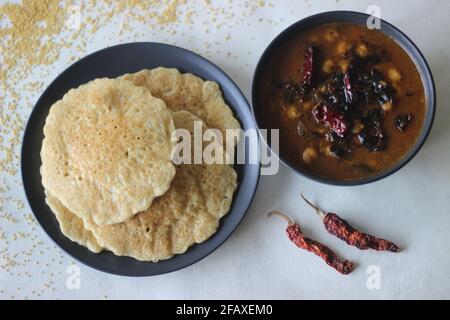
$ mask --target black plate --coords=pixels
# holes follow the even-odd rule
[[[394,165],[386,170],[375,175],[365,178],[350,180],[340,180],[324,178],[297,167],[289,161],[281,154],[278,155],[282,162],[297,173],[318,182],[331,185],[344,186],[351,186],[367,184],[383,179],[393,174],[405,166],[419,151],[425,142],[431,130],[434,120],[436,109],[436,93],[434,81],[431,71],[425,58],[413,41],[397,28],[388,22],[381,20],[381,32],[390,37],[402,47],[414,62],[421,76],[427,101],[425,118],[422,131],[416,142],[407,154]],[[258,63],[253,77],[252,90],[252,111],[259,127],[264,128],[259,112],[258,104],[259,88],[261,78],[270,58],[276,50],[282,46],[294,36],[303,31],[316,26],[331,23],[352,23],[365,25],[370,16],[364,13],[349,11],[330,11],[310,16],[297,22],[286,29],[281,33],[271,42],[262,55]],[[265,141],[270,146],[271,145]]]
[[[114,78],[126,73],[131,73],[160,66],[177,68],[182,72],[190,72],[204,79],[216,81],[220,86],[225,99],[240,122],[243,130],[256,129],[248,103],[236,84],[216,66],[202,57],[184,49],[160,43],[130,43],[107,48],[96,52],[82,59],[71,66],[55,79],[40,97],[31,114],[26,127],[23,140],[21,166],[24,189],[30,206],[37,220],[54,242],[75,259],[93,268],[110,273],[128,276],[149,276],[171,272],[188,266],[204,258],[220,246],[232,233],[243,218],[251,203],[257,186],[260,170],[260,164],[235,165],[239,183],[230,212],[222,219],[218,231],[204,243],[192,247],[185,253],[157,263],[149,262],[141,262],[129,257],[119,257],[110,252],[95,254],[67,239],[60,231],[57,220],[46,204],[39,171],[41,164],[40,152],[43,138],[43,127],[51,105],[58,100],[69,90],[96,78],[107,77]],[[247,141],[246,150],[247,155],[256,153],[259,161],[259,148],[258,141]]]

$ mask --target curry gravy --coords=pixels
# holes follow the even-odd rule
[[[368,29],[364,26],[347,23],[338,23],[315,27],[298,34],[277,49],[269,59],[258,85],[258,111],[263,129],[280,129],[280,154],[291,164],[316,176],[324,178],[340,180],[353,180],[371,176],[390,168],[404,156],[414,144],[421,132],[425,114],[425,93],[420,75],[414,63],[406,52],[393,40],[381,32]],[[371,68],[380,73],[384,78],[378,82],[390,92],[392,101],[379,103],[361,98],[341,113],[346,117],[348,112],[359,116],[348,116],[349,131],[345,136],[345,148],[345,152],[331,152],[330,127],[319,121],[314,115],[314,109],[322,102],[325,83],[332,75],[345,73],[352,61],[351,55],[361,60],[377,55],[362,77],[369,73]],[[369,145],[360,131],[364,130],[364,115],[375,108],[382,113],[382,118],[379,136],[382,140],[377,148]],[[302,93],[301,83],[306,49],[311,45],[315,47],[313,77],[312,82],[306,93]],[[286,98],[286,89],[300,93],[298,98]],[[399,119],[407,115],[408,122],[401,125]]]

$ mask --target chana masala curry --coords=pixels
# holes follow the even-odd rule
[[[280,154],[296,167],[319,177],[340,180],[355,180],[371,176],[390,168],[404,156],[415,143],[421,132],[425,114],[425,92],[419,72],[410,57],[395,41],[379,31],[369,29],[364,26],[350,23],[337,23],[314,27],[294,36],[271,55],[259,83],[258,110],[263,127],[269,129],[280,129]]]

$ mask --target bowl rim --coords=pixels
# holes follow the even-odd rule
[[[66,74],[71,72],[75,67],[95,56],[100,56],[107,51],[118,49],[124,47],[139,46],[143,45],[161,47],[176,51],[182,55],[187,55],[199,60],[203,64],[211,69],[226,80],[236,93],[237,99],[246,104],[241,107],[244,111],[246,106],[250,112],[248,122],[253,124],[253,128],[257,128],[256,124],[252,115],[250,105],[248,101],[240,88],[231,77],[215,64],[206,58],[190,50],[177,46],[169,44],[157,42],[129,42],[103,48],[88,54],[71,64],[57,75],[48,85],[36,101],[27,119],[24,129],[22,133],[20,155],[20,178],[23,185],[26,200],[28,205],[44,233],[57,247],[74,259],[84,265],[95,270],[122,277],[144,277],[155,276],[170,273],[184,269],[204,259],[214,252],[228,240],[240,225],[247,214],[255,198],[260,179],[261,162],[260,139],[259,135],[253,144],[257,151],[257,162],[251,165],[251,174],[255,174],[256,178],[251,183],[251,189],[243,189],[239,191],[239,184],[233,196],[233,202],[227,215],[221,218],[219,226],[216,232],[209,238],[201,244],[195,243],[191,246],[182,254],[176,254],[171,258],[161,262],[167,262],[172,260],[176,257],[180,257],[185,256],[196,246],[208,243],[214,236],[218,235],[222,226],[223,219],[230,217],[234,203],[239,192],[243,192],[249,195],[244,205],[245,209],[240,215],[235,217],[233,225],[227,235],[211,244],[206,254],[199,253],[187,262],[175,267],[167,267],[167,271],[157,272],[151,272],[151,270],[142,271],[117,270],[108,266],[103,266],[91,263],[91,260],[87,261],[85,257],[72,252],[71,248],[74,246],[81,246],[67,238],[71,246],[66,246],[61,242],[59,238],[48,232],[43,218],[36,214],[34,204],[36,200],[31,201],[34,190],[31,190],[29,178],[24,175],[26,164],[26,141],[34,133],[29,131],[31,124],[36,116],[37,110],[42,101],[49,93],[50,89],[54,87]],[[155,262],[147,261],[140,261],[130,257],[118,256],[108,251],[112,255],[119,259],[131,259],[138,264],[150,264]],[[230,105],[235,117],[237,107]],[[98,255],[95,253],[91,253],[87,248],[81,247],[89,254]],[[237,120],[242,124],[239,115]]]
[[[381,30],[378,30],[396,42],[405,51],[416,66],[420,74],[425,93],[430,92],[427,96],[425,116],[423,126],[419,136],[408,152],[395,164],[391,167],[375,175],[352,180],[346,180],[332,179],[319,176],[300,169],[291,163],[278,152],[274,152],[265,137],[261,135],[261,140],[283,164],[299,175],[320,183],[328,185],[347,187],[364,185],[376,182],[393,175],[407,165],[417,154],[421,149],[426,141],[432,129],[435,117],[437,100],[435,82],[431,69],[424,55],[414,42],[402,31],[392,24],[381,18]],[[366,22],[371,15],[362,12],[342,10],[328,11],[308,16],[292,24],[279,33],[269,44],[263,52],[257,64],[253,75],[251,89],[251,111],[258,129],[263,129],[261,122],[256,112],[258,84],[259,77],[264,67],[265,60],[270,56],[271,52],[285,37],[289,37],[293,33],[297,32],[306,24],[311,23],[311,26],[343,22],[359,24],[359,22],[348,20],[351,18],[358,19],[365,18]],[[398,39],[402,39],[408,48],[399,43]],[[328,19],[331,21],[321,22],[320,19]],[[386,33],[387,28],[392,34]],[[320,21],[314,24],[315,20]],[[423,73],[419,68],[420,65]],[[415,58],[412,54],[416,54]]]

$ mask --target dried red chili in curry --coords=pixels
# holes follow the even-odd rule
[[[259,84],[259,111],[264,127],[270,129],[280,129],[280,152],[294,165],[318,176],[331,179],[352,180],[367,177],[389,168],[407,153],[420,134],[424,120],[425,108],[425,93],[419,72],[408,55],[396,42],[377,30],[370,30],[360,25],[341,23],[322,25],[302,32],[288,41],[273,54]]]

